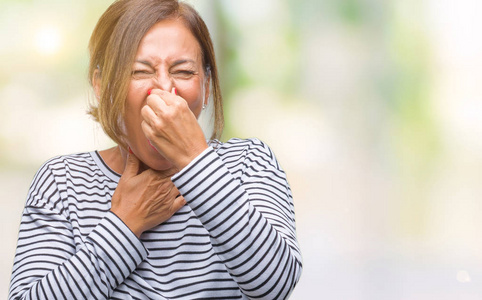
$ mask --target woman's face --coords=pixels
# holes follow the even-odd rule
[[[201,111],[204,99],[207,99],[209,92],[209,82],[204,73],[200,46],[196,39],[179,18],[172,20],[163,20],[152,27],[141,40],[132,69],[132,74],[126,101],[125,124],[128,145],[139,159],[151,168],[158,170],[166,170],[173,166],[152,147],[142,131],[141,126],[143,119],[141,115],[141,109],[145,105],[149,89],[160,89],[170,92],[175,88],[178,95],[186,100],[192,112],[197,118]]]

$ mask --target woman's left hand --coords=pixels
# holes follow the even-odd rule
[[[148,97],[146,104],[141,111],[144,120],[141,125],[144,133],[151,143],[159,152],[163,156],[172,163],[179,170],[185,167],[196,157],[208,147],[203,132],[197,121],[195,116],[184,99],[174,94],[158,89],[154,89]]]

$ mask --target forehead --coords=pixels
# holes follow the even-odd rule
[[[197,40],[181,19],[167,19],[159,22],[152,26],[142,39],[137,50],[136,58],[140,58],[153,60],[155,62],[160,62],[172,59],[178,59],[181,57],[194,60],[200,60],[201,56],[201,51],[200,46]]]

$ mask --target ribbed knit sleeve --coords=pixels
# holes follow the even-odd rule
[[[207,149],[172,179],[190,207],[210,234],[211,241],[216,252],[244,294],[251,299],[284,299],[288,297],[300,277],[302,267],[300,250],[296,239],[295,228],[294,209],[291,192],[285,175],[270,149],[263,143],[258,140],[236,140],[229,141],[224,150],[222,147],[216,151],[211,147]]]
[[[62,203],[55,176],[47,163],[42,167],[35,177],[28,195],[27,203],[22,216],[10,287],[9,299],[107,299],[112,292],[147,256],[147,251],[139,240],[117,216],[110,212],[106,212],[104,216],[87,237],[85,243],[80,244],[75,242],[74,235],[69,217],[62,207]]]

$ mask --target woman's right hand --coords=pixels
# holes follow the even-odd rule
[[[145,231],[150,229],[166,221],[186,203],[182,196],[178,196],[179,192],[170,179],[173,174],[163,173],[150,169],[143,171],[139,173],[140,162],[134,154],[130,153],[127,156],[125,169],[120,179],[112,198],[111,211],[119,217],[132,231],[138,238]]]

